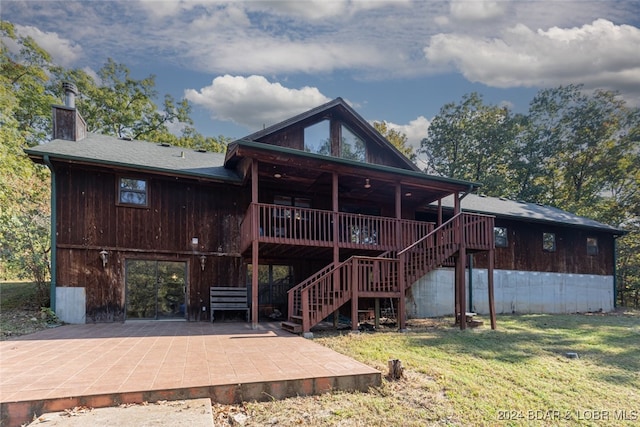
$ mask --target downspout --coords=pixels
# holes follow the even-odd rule
[[[54,168],[49,159],[49,155],[45,154],[43,157],[44,164],[48,167],[51,173],[51,198],[50,202],[51,210],[51,252],[50,261],[51,265],[50,269],[51,273],[50,288],[50,308],[55,314],[56,308],[56,290],[57,282],[56,284],[57,270],[57,243],[56,226],[57,222],[56,183],[56,177]]]

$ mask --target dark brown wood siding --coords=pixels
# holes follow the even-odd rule
[[[237,186],[205,183],[180,179],[130,173],[122,174],[105,170],[89,169],[56,165],[57,225],[57,286],[84,287],[87,291],[87,321],[105,321],[124,320],[126,259],[149,259],[187,262],[188,271],[188,317],[194,321],[208,316],[208,306],[203,315],[202,306],[207,306],[210,285],[244,286],[245,266],[239,254],[239,235],[240,223],[249,201],[245,190]],[[148,207],[119,206],[116,202],[117,180],[121,177],[148,179]],[[104,269],[98,253],[103,249],[109,252],[108,264]],[[207,257],[204,272],[201,267],[200,257],[203,253]],[[196,248],[191,245],[194,236],[199,242]]]
[[[581,274],[612,275],[614,262],[613,243],[613,236],[609,233],[593,231],[574,227],[561,227],[557,226],[508,220],[497,218],[495,222],[495,227],[506,227],[508,235],[508,246],[504,248],[497,247],[495,251],[495,269],[550,272]],[[548,252],[543,250],[543,233],[555,233],[556,247],[555,252]],[[598,251],[596,255],[587,255],[587,238],[597,238],[598,246]],[[474,267],[487,268],[487,255],[482,253],[474,256]]]

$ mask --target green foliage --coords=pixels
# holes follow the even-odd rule
[[[0,128],[0,168],[2,175],[0,182],[0,270],[4,276],[15,278],[29,278],[38,285],[37,302],[42,305],[48,304],[49,262],[49,218],[50,214],[48,176],[47,170],[33,164],[23,152],[23,148],[37,144],[50,129],[50,124],[42,118],[50,116],[50,105],[44,106],[52,101],[43,88],[47,80],[47,71],[51,71],[48,54],[36,45],[32,39],[17,37],[11,24],[2,21],[0,34],[22,45],[19,54],[12,54],[4,43],[0,47],[0,120],[3,124]]]
[[[474,93],[464,96],[460,104],[449,103],[442,107],[439,113],[430,124],[427,137],[421,142],[420,152],[427,154],[430,171],[440,175],[483,183],[483,190],[488,194],[495,194],[507,187],[510,179],[509,163],[513,152],[514,136],[517,122],[507,108],[485,105],[480,94]]]
[[[376,130],[391,143],[403,154],[411,161],[415,161],[417,156],[412,147],[407,145],[408,138],[405,134],[396,130],[389,128],[386,122],[374,122],[373,125]]]
[[[52,325],[61,323],[60,319],[57,316],[49,307],[41,307],[40,312],[40,318],[48,324]]]

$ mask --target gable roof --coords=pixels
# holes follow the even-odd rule
[[[607,232],[617,235],[621,235],[626,234],[626,231],[612,226],[553,207],[539,204],[473,194],[469,194],[462,199],[461,206],[464,211],[493,215],[502,218],[533,222],[544,223],[583,228]],[[453,208],[453,197],[447,197],[442,200],[442,205],[448,208]]]
[[[409,169],[416,171],[421,172],[420,168],[412,162],[384,137],[367,121],[340,97],[307,111],[258,131],[239,139],[238,141],[259,141],[273,134],[300,123],[305,122],[317,123],[326,119],[326,116],[333,111],[338,111],[351,118],[353,122],[357,124],[360,129],[367,133],[367,139],[372,142],[389,150]]]
[[[191,149],[144,141],[137,141],[126,140],[104,135],[89,133],[84,139],[77,141],[71,141],[58,139],[24,150],[32,160],[42,163],[45,156],[58,160],[72,163],[108,167],[114,167],[131,170],[150,171],[173,176],[181,176],[193,178],[204,178],[210,180],[241,183],[241,180],[234,171],[224,168],[224,153],[203,152]]]

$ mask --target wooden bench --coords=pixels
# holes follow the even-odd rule
[[[215,311],[245,311],[247,323],[249,320],[249,310],[247,294],[247,287],[210,287],[210,299],[211,321],[215,321]]]

